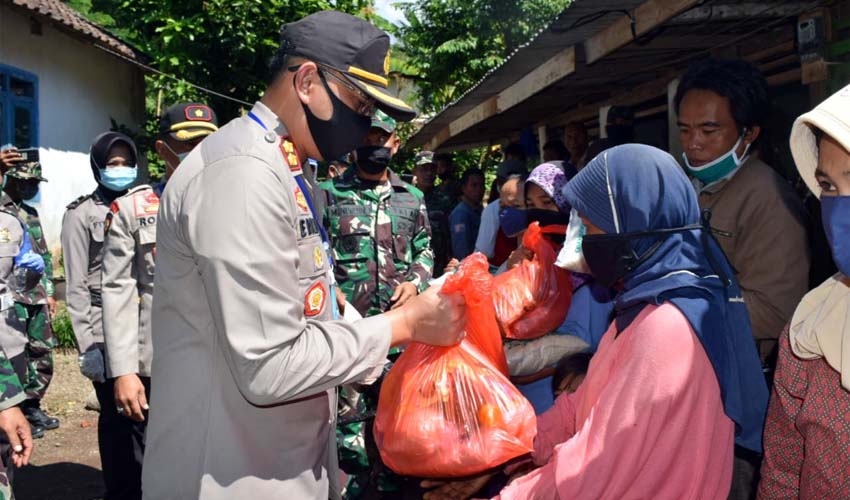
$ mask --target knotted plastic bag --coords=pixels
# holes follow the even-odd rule
[[[564,321],[570,306],[572,295],[572,283],[569,271],[555,266],[557,255],[554,245],[544,237],[549,231],[549,227],[542,229],[538,223],[533,222],[523,236],[522,245],[534,252],[533,260],[525,260],[516,267],[499,275],[494,278],[492,297],[497,318],[507,338],[526,340],[540,337],[557,329]],[[550,226],[559,233],[563,235],[563,226]]]
[[[450,347],[436,347],[418,343],[409,345],[385,378],[381,389],[374,429],[376,442],[384,463],[398,474],[432,478],[462,477],[483,472],[533,450],[533,440],[536,434],[536,418],[532,406],[506,378],[507,367],[490,295],[492,284],[486,257],[478,252],[464,260],[457,272],[446,280],[440,292],[446,294],[462,294],[467,304],[467,335],[461,343]]]

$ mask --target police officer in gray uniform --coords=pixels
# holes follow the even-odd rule
[[[157,262],[153,308],[153,382],[143,475],[145,499],[323,499],[339,497],[335,440],[335,386],[357,380],[383,364],[390,346],[414,340],[446,346],[458,341],[463,331],[463,307],[458,301],[429,290],[389,313],[351,323],[333,320],[331,271],[314,197],[315,173],[306,159],[334,159],[364,142],[375,106],[401,120],[411,120],[416,113],[405,103],[387,94],[389,37],[366,21],[336,11],[319,12],[283,27],[281,50],[272,65],[272,82],[263,97],[246,116],[237,118],[203,141],[179,166],[163,195],[157,225]]]
[[[111,203],[126,192],[136,179],[137,173],[136,163],[138,155],[134,142],[128,136],[115,132],[107,132],[97,137],[90,150],[90,163],[98,186],[93,193],[79,198],[69,205],[63,219],[61,239],[63,250],[67,288],[67,303],[78,348],[81,354],[79,360],[81,373],[92,380],[101,409],[98,421],[98,440],[107,498],[140,498],[139,481],[141,459],[134,457],[132,444],[139,431],[134,428],[132,421],[118,414],[114,401],[113,392],[114,381],[106,378],[106,369],[104,361],[101,272],[105,227],[104,223]]]

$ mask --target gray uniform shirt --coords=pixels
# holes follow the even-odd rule
[[[14,268],[14,258],[20,252],[24,230],[20,220],[13,214],[0,210],[0,319],[0,345],[8,358],[16,357],[22,353],[28,341],[26,333],[26,326],[25,319],[20,318],[14,306],[15,299],[13,291],[9,286]]]
[[[143,472],[143,490],[145,499],[322,499],[337,497],[334,386],[356,380],[383,363],[389,347],[391,325],[382,315],[352,324],[330,321],[332,304],[328,289],[328,264],[317,225],[279,148],[283,126],[267,107],[258,103],[252,110],[269,128],[268,133],[246,115],[234,120],[196,147],[172,176],[162,198],[157,228],[157,263],[153,309],[153,384]]]
[[[150,335],[151,310],[155,264],[156,224],[160,198],[149,185],[143,185],[135,188],[113,202],[106,221],[106,234],[103,250],[102,275],[103,327],[107,374],[111,378],[133,373],[149,377],[152,354]]]
[[[74,332],[80,352],[85,352],[103,341],[101,287],[102,250],[104,237],[104,222],[109,209],[105,201],[96,193],[74,200],[68,207],[63,219],[61,235],[66,281],[66,301]]]

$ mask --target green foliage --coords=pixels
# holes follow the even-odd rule
[[[335,9],[370,19],[374,17],[371,0],[68,0],[69,4],[93,21],[107,28],[152,57],[151,65],[163,72],[180,77],[181,81],[158,75],[151,75],[146,78],[148,120],[144,133],[135,133],[133,137],[148,136],[148,146],[156,139],[156,111],[179,101],[194,100],[207,103],[214,108],[221,124],[241,115],[243,105],[223,98],[209,95],[188,85],[187,81],[249,103],[258,99],[269,81],[268,64],[279,46],[279,34],[281,25],[320,10]],[[162,174],[164,167],[151,148],[147,147],[150,174],[155,178]]]
[[[394,32],[401,42],[405,58],[405,74],[417,80],[424,112],[438,111],[458,97],[484,76],[486,72],[500,64],[516,48],[530,39],[541,29],[550,23],[569,4],[570,0],[421,0],[396,4],[404,13],[407,24],[398,27]]]
[[[56,313],[51,322],[53,332],[56,337],[57,347],[72,348],[76,349],[76,341],[74,335],[69,313],[64,302],[59,302],[57,306]]]

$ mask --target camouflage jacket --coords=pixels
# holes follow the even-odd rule
[[[21,382],[16,374],[11,362],[2,349],[0,349],[0,411],[14,407],[23,402],[26,398]]]
[[[388,183],[380,184],[363,181],[355,175],[356,168],[351,168],[341,177],[323,182],[320,186],[327,202],[322,221],[332,241],[336,280],[352,305],[365,317],[388,311],[391,305],[390,300],[397,286],[405,282],[412,282],[420,292],[425,289],[433,271],[433,253],[430,246],[431,232],[426,208],[421,191],[402,181],[391,171]]]
[[[24,296],[18,296],[22,303],[30,305],[47,303],[47,297],[52,297],[54,293],[52,257],[45,238],[37,210],[22,203],[16,204],[4,191],[0,197],[0,205],[13,213],[17,213],[19,218],[25,222],[34,244],[33,250],[41,255],[45,263],[44,273],[40,285]]]

